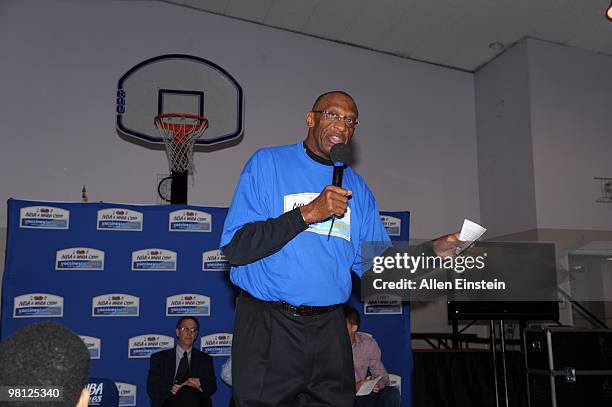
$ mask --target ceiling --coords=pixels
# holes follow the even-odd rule
[[[472,72],[485,64],[505,49],[525,37],[530,37],[602,53],[612,56],[612,22],[605,19],[605,10],[610,4],[610,0],[161,0],[170,3],[242,20],[407,58]]]

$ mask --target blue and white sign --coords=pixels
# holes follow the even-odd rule
[[[401,315],[403,311],[402,308],[402,301],[400,296],[388,294],[379,294],[368,297],[364,303],[364,315]]]
[[[125,208],[109,208],[107,209],[102,209],[97,212],[97,230],[120,231],[143,231],[143,213]]]
[[[132,252],[132,271],[176,271],[177,265],[177,253],[172,251],[158,248],[152,248]]]
[[[24,318],[47,317],[63,317],[64,303],[64,297],[46,293],[32,293],[18,296],[14,298],[13,318]]]
[[[48,229],[65,230],[69,229],[70,212],[64,209],[50,206],[30,206],[21,208],[20,209],[20,214],[19,227],[22,228]]]
[[[140,300],[139,297],[120,293],[112,293],[93,297],[92,302],[92,317],[139,317]]]
[[[231,348],[232,344],[233,334],[229,333],[217,333],[212,335],[203,336],[201,339],[201,350],[211,356],[231,356]]]
[[[210,297],[197,294],[180,294],[172,296],[166,298],[166,316],[182,316],[186,315],[197,316],[210,316]]]
[[[174,338],[168,336],[157,334],[147,334],[129,338],[128,349],[128,358],[149,358],[151,354],[155,353],[161,350],[173,348],[174,346]]]
[[[136,406],[137,397],[136,399],[137,391],[137,386],[131,384],[120,382],[115,382],[116,387],[117,386],[119,398],[119,404],[118,402],[119,407],[123,407]]]
[[[380,218],[389,236],[400,236],[401,226],[401,219],[394,217],[386,215],[381,215]]]
[[[221,271],[230,271],[230,264],[228,260],[221,250],[218,249],[216,250],[207,251],[202,254],[202,271],[208,272]]]
[[[77,330],[91,358],[91,377],[100,379],[91,380],[92,405],[98,402],[100,407],[117,396],[114,382],[120,382],[121,405],[145,407],[151,404],[146,389],[150,353],[179,342],[174,329],[177,321],[188,313],[199,319],[202,328],[193,347],[215,355],[216,373],[231,352],[233,323],[235,318],[235,290],[229,282],[228,261],[219,250],[219,241],[228,208],[190,205],[143,205],[97,202],[46,202],[9,199],[7,203],[7,249],[2,291],[3,298],[0,337],[2,341],[24,326],[42,320],[55,321]],[[412,354],[409,347],[410,305],[404,302],[402,315],[386,315],[399,311],[400,305],[379,299],[368,304],[365,316],[363,303],[354,292],[349,301],[357,308],[368,331],[384,346],[383,355],[394,355],[384,360],[387,371],[401,375],[402,407],[407,407],[411,398]],[[175,99],[191,96],[170,94],[182,87],[152,88],[151,114],[142,114],[143,124],[156,131],[153,118],[158,112],[158,95],[162,97],[164,112],[183,103]],[[154,271],[158,268],[140,269],[148,261],[161,261],[163,253],[145,252],[156,248],[176,252],[176,271]],[[82,266],[92,259],[86,256],[96,252],[72,252],[83,247],[104,252],[104,271],[85,271],[64,266]],[[405,212],[381,213],[401,220],[402,236],[390,237],[395,241],[408,242],[409,213]],[[211,399],[214,406],[228,406],[232,388],[220,386]],[[215,99],[206,93],[204,109],[212,127],[219,123],[208,115],[215,107]],[[181,233],[188,230],[182,222],[203,222],[196,228],[211,232]],[[144,250],[145,257],[137,260],[139,271],[132,271],[132,254]],[[135,219],[134,212],[142,214],[142,231],[136,231]],[[130,113],[138,111],[138,104],[125,104]],[[133,340],[130,359],[129,338],[142,336],[139,341]],[[57,251],[68,250],[67,256],[57,259]],[[332,234],[330,241],[349,243]],[[172,217],[177,230],[169,230]],[[56,271],[57,261],[66,270]],[[358,276],[353,275],[353,283],[359,284]],[[299,207],[307,200],[293,202]],[[130,124],[128,117],[124,117],[124,124]],[[162,334],[171,337],[160,340]]]
[[[104,261],[105,255],[103,251],[84,247],[77,247],[60,250],[56,252],[56,262],[55,267],[57,271],[74,270],[104,271]]]
[[[169,215],[169,231],[186,232],[211,232],[212,218],[211,214],[205,212],[192,209],[184,209],[171,212]]]
[[[100,359],[101,353],[101,339],[96,337],[80,335],[80,337],[83,341],[87,348],[90,354],[90,359]]]

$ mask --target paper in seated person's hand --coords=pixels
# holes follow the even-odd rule
[[[358,382],[357,385],[358,390],[356,394],[358,396],[363,396],[371,394],[373,392],[377,393],[380,390],[379,383],[383,376],[377,376],[375,377],[368,377],[364,380]]]

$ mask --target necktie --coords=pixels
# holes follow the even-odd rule
[[[181,384],[189,378],[190,374],[190,370],[187,352],[185,351],[179,363],[179,364],[175,378],[175,382]]]

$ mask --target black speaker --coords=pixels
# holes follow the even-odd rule
[[[584,330],[557,327],[544,329],[526,329],[525,334],[525,358],[528,376],[530,407],[572,407],[577,406],[600,407],[612,405],[612,330]]]

